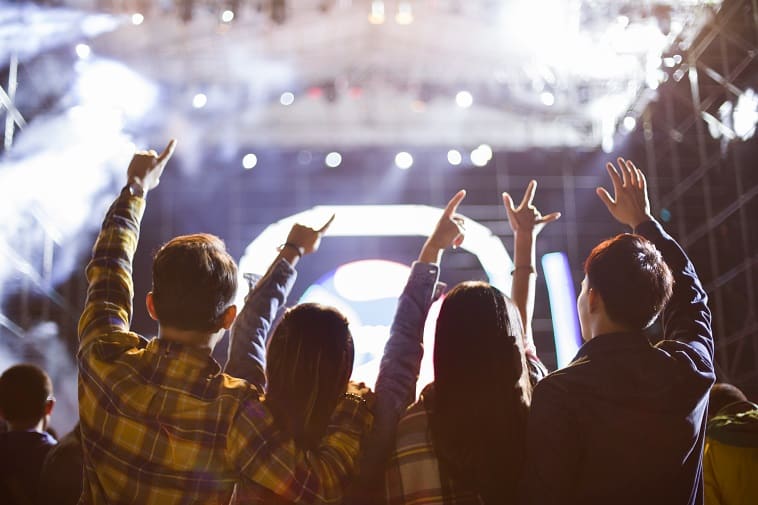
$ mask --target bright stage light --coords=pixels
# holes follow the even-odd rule
[[[285,92],[281,94],[280,99],[280,103],[284,106],[288,106],[293,104],[295,99],[294,93],[290,92]]]
[[[134,13],[131,18],[131,20],[132,24],[137,25],[138,25],[142,24],[144,20],[144,16],[140,13]]]
[[[636,127],[636,120],[634,117],[630,116],[626,116],[623,121],[623,124],[625,129],[630,132]]]
[[[543,104],[547,106],[551,106],[554,104],[555,100],[553,93],[546,91],[545,91],[540,94],[540,99]]]
[[[491,160],[493,156],[493,152],[491,147],[487,144],[481,144],[481,145],[477,147],[477,150],[481,151],[482,155],[485,157],[487,161]]]
[[[395,157],[395,163],[398,168],[405,170],[409,169],[413,163],[413,158],[411,154],[407,152],[399,152]]]
[[[478,147],[478,148],[474,149],[470,154],[470,159],[473,165],[479,167],[483,167],[488,163],[489,159],[487,151],[482,149]]]
[[[408,25],[412,23],[414,19],[413,16],[411,4],[407,1],[399,2],[397,13],[395,19],[397,24],[404,25]]]
[[[383,0],[373,0],[371,4],[371,9],[368,20],[372,24],[383,24],[385,20],[385,8]]]
[[[473,103],[473,97],[471,93],[467,91],[463,90],[457,93],[455,99],[458,106],[462,108],[469,108]]]
[[[229,23],[234,19],[235,15],[233,11],[227,9],[222,12],[221,17],[221,21],[225,23]]]
[[[244,156],[242,160],[242,164],[245,169],[249,170],[253,168],[257,165],[258,160],[256,155],[252,153],[249,153]]]
[[[576,309],[576,299],[570,265],[564,252],[546,253],[542,258],[543,271],[548,291],[554,334],[557,364],[559,368],[566,366],[572,360],[582,343],[581,334]]]
[[[460,165],[462,161],[462,157],[461,153],[457,150],[453,149],[454,150],[449,150],[447,154],[447,159],[450,164],[455,166]]]
[[[747,140],[752,137],[755,133],[758,122],[758,95],[753,89],[748,89],[740,95],[733,110],[733,124],[735,133],[743,140]]]
[[[90,57],[91,53],[91,47],[86,44],[81,43],[76,45],[75,49],[77,56],[81,59],[87,59]]]
[[[342,157],[340,153],[336,152],[331,152],[326,155],[325,159],[325,163],[328,167],[332,168],[336,168],[340,165],[342,161]]]
[[[198,93],[194,95],[192,102],[193,107],[197,109],[203,108],[207,103],[207,96],[202,93]]]

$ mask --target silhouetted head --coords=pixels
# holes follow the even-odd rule
[[[715,383],[711,388],[709,395],[708,417],[711,418],[721,414],[732,414],[750,410],[755,407],[749,402],[747,397],[740,389],[733,385],[728,383]]]
[[[584,265],[585,277],[577,303],[583,337],[586,341],[592,338],[590,319],[597,314],[597,309],[602,306],[605,314],[613,323],[631,331],[640,331],[650,326],[658,316],[670,298],[673,287],[673,276],[659,251],[650,241],[638,235],[630,234],[622,234],[605,241],[596,246],[589,255]],[[595,295],[600,297],[602,304],[596,304]]]
[[[269,342],[266,367],[267,383],[266,401],[276,420],[300,447],[314,448],[323,436],[338,400],[346,390],[348,381],[353,369],[354,353],[353,342],[346,318],[337,309],[313,303],[305,303],[288,310],[277,326]]]
[[[20,364],[8,368],[0,377],[0,415],[16,430],[32,429],[44,420],[42,430],[45,429],[54,405],[53,389],[51,380],[44,370],[32,364]]]
[[[176,237],[162,246],[155,255],[153,263],[153,285],[151,294],[155,315],[160,325],[180,330],[210,333],[221,329],[224,316],[230,308],[237,289],[237,265],[226,250],[223,242],[217,237],[207,234],[195,234]]]
[[[502,503],[515,496],[524,460],[524,445],[527,411],[532,396],[523,344],[524,331],[516,305],[494,287],[484,282],[465,282],[456,286],[445,298],[437,320],[433,361],[435,377],[433,402],[430,421],[435,449],[441,462],[456,479],[479,492],[487,503]]]

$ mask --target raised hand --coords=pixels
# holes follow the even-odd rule
[[[375,394],[370,388],[369,389],[363,381],[358,383],[350,379],[347,386],[346,393],[352,395],[357,396],[361,398],[366,402],[366,406],[372,411],[375,401]]]
[[[631,160],[625,160],[619,156],[617,160],[621,176],[611,162],[607,163],[606,168],[611,178],[614,190],[614,197],[611,197],[607,190],[602,187],[597,187],[596,192],[614,218],[621,223],[635,228],[643,222],[653,219],[650,210],[646,179],[641,170],[637,168]]]
[[[440,256],[443,250],[450,246],[457,247],[461,245],[464,239],[465,234],[464,219],[456,213],[459,205],[466,196],[466,190],[461,190],[454,195],[448,203],[436,225],[434,230],[425,243],[419,256],[419,261],[430,263],[434,263],[439,262]]]
[[[294,246],[299,249],[302,255],[309,254],[317,251],[320,245],[321,238],[334,220],[335,216],[334,213],[325,224],[320,229],[314,229],[297,223],[292,226],[287,238],[286,243]]]
[[[561,217],[561,212],[554,212],[544,216],[534,207],[533,202],[537,186],[536,180],[531,180],[518,207],[515,207],[512,199],[508,192],[503,192],[502,196],[504,205],[508,214],[509,222],[514,234],[523,233],[530,233],[536,237],[546,224],[555,221]]]
[[[158,186],[163,169],[173,153],[176,145],[176,140],[172,138],[162,153],[159,155],[153,150],[136,152],[133,157],[128,168],[127,174],[129,183],[136,183],[145,191],[151,190]]]

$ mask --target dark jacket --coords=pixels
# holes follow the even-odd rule
[[[0,434],[0,504],[7,505],[26,505],[35,503],[39,478],[44,460],[48,452],[57,442],[50,434],[33,431],[12,431]]]
[[[525,502],[543,505],[555,504],[703,504],[703,480],[701,458],[704,442],[708,391],[715,379],[713,364],[713,343],[707,297],[691,263],[679,246],[657,223],[650,221],[639,226],[636,232],[652,241],[662,253],[674,276],[674,293],[662,315],[663,340],[654,347],[642,333],[623,333],[600,335],[583,345],[570,365],[549,375],[538,384],[534,391],[528,430],[528,460],[524,494]]]

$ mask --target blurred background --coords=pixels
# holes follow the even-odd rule
[[[449,197],[462,187],[469,192],[459,211],[471,222],[465,247],[445,253],[441,279],[451,286],[464,279],[485,279],[509,292],[512,238],[499,193],[508,190],[518,200],[532,177],[540,181],[535,203],[542,212],[562,211],[564,217],[541,233],[536,249],[540,263],[534,326],[538,353],[551,371],[569,362],[579,344],[575,305],[585,257],[594,244],[625,230],[611,219],[593,191],[608,182],[604,164],[619,155],[632,159],[647,172],[654,213],[690,254],[711,297],[719,380],[735,383],[755,400],[758,395],[758,139],[758,8],[756,0],[60,0],[0,2],[0,371],[19,361],[37,362],[53,376],[58,402],[52,425],[63,433],[76,422],[76,324],[87,289],[83,271],[104,212],[125,181],[125,170],[134,149],[161,148],[174,136],[180,143],[157,191],[151,192],[135,266],[134,330],[149,336],[157,332],[141,301],[149,289],[152,252],[174,235],[201,231],[220,235],[244,272],[263,273],[294,220],[318,227],[333,210],[338,215],[319,252],[299,263],[299,278],[289,301],[316,300],[335,305],[348,314],[357,344],[355,377],[373,382],[396,302],[411,263]],[[431,338],[426,337],[427,355],[420,386],[431,380]],[[214,354],[224,362],[226,342]]]

